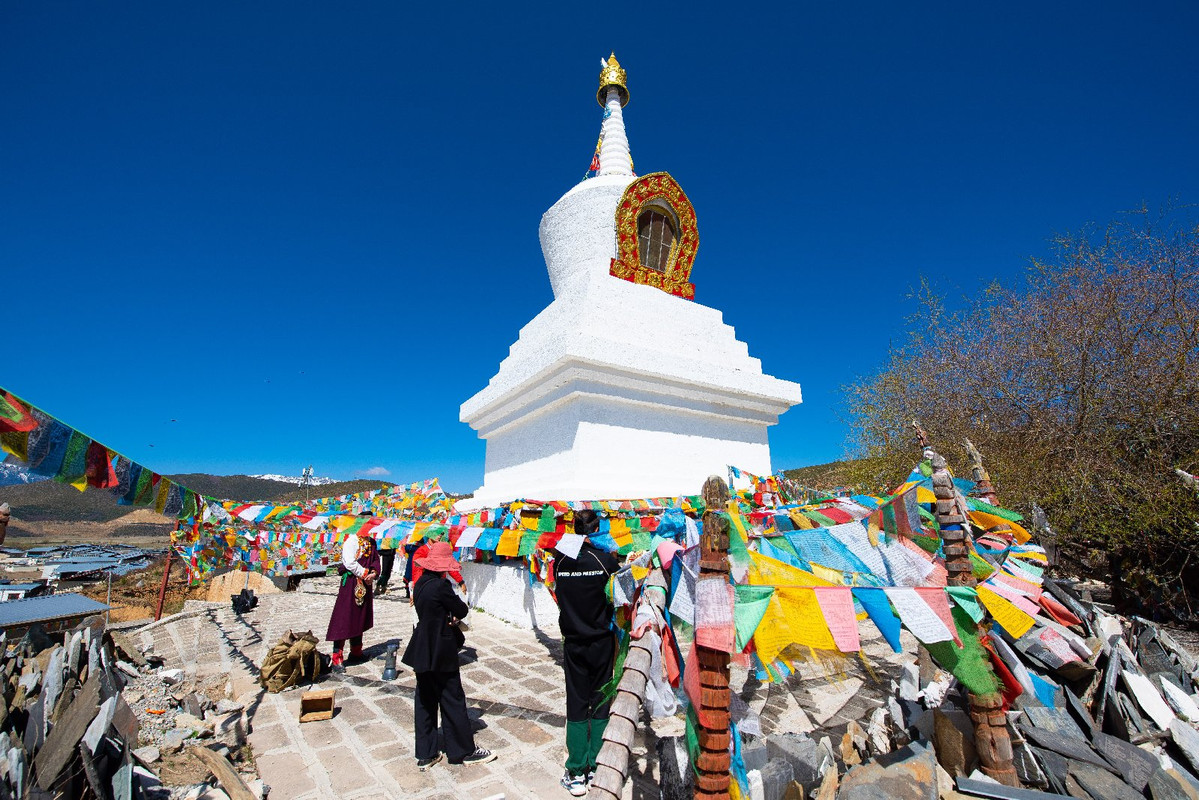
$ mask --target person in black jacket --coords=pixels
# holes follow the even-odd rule
[[[602,695],[602,688],[612,677],[616,642],[612,625],[614,608],[606,593],[609,578],[620,566],[612,554],[595,547],[589,540],[583,544],[575,558],[560,555],[554,565],[556,596],[559,607],[559,623],[564,641],[564,668],[567,705],[566,722],[567,761],[561,783],[574,796],[586,796],[608,719],[610,703]],[[574,513],[575,534],[589,536],[599,531],[599,518],[595,511],[585,510]]]
[[[436,542],[430,545],[428,554],[416,562],[425,571],[412,590],[418,621],[401,661],[413,669],[416,676],[415,709],[415,751],[418,769],[424,771],[442,759],[437,744],[438,712],[440,708],[447,757],[450,764],[482,763],[494,760],[495,756],[488,750],[475,746],[460,676],[458,652],[465,639],[457,624],[469,612],[468,607],[445,574],[461,567],[453,557],[453,549],[449,542]]]

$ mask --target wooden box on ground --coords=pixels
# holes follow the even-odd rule
[[[318,690],[303,692],[301,696],[300,719],[300,723],[330,719],[334,716],[335,703],[334,699],[335,689]]]

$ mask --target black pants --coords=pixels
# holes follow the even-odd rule
[[[567,711],[566,715],[568,723],[608,717],[610,702],[602,702],[601,689],[612,677],[615,652],[615,636],[608,635],[592,642],[579,642],[570,638],[564,638],[564,664]]]
[[[381,562],[381,567],[380,572],[376,586],[387,586],[393,567],[396,555],[395,549],[380,549],[378,552]]]
[[[447,759],[452,762],[460,762],[475,750],[472,730],[465,703],[465,696],[458,669],[451,672],[416,672],[415,712],[415,755],[418,760],[433,758],[439,751],[437,741],[438,709],[440,709]]]

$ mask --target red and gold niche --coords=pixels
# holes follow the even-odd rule
[[[689,200],[678,184],[667,172],[647,174],[635,180],[625,189],[616,211],[617,254],[610,266],[610,275],[635,283],[654,287],[685,299],[694,299],[694,285],[688,280],[698,247],[698,236],[695,213]]]

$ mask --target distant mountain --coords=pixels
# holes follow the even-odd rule
[[[45,478],[23,470],[19,465],[0,462],[0,487],[12,485],[22,485],[41,481],[46,479]]]
[[[303,477],[293,477],[274,474],[262,474],[260,475],[250,475],[249,477],[264,479],[301,486],[303,482]],[[313,486],[323,486],[338,483],[337,479],[325,477],[310,477],[309,484]]]
[[[92,489],[82,492],[69,485],[50,480],[33,483],[0,486],[0,502],[9,502],[14,518],[30,521],[61,522],[110,522],[135,511],[135,507],[118,505],[114,496],[108,491]],[[208,496],[230,500],[304,503],[305,489],[279,481],[244,475],[222,476],[194,473],[166,476],[182,485]],[[310,488],[308,492],[310,499],[348,494],[391,485],[378,480],[355,480],[328,484]]]

